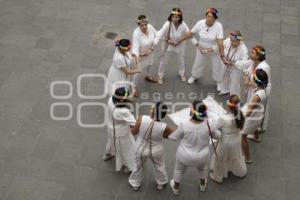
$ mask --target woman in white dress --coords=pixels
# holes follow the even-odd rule
[[[268,63],[266,61],[266,52],[265,48],[259,45],[257,45],[251,50],[250,55],[250,59],[246,61],[238,61],[234,64],[245,71],[244,72],[244,84],[246,88],[245,89],[245,101],[249,101],[253,95],[257,87],[257,86],[253,80],[253,72],[257,69],[262,69],[267,73],[268,77],[268,84],[266,88],[267,96],[269,96],[271,92],[271,76],[270,67]],[[269,106],[267,102],[265,114],[265,118],[264,122],[260,128],[259,126],[259,130],[255,131],[255,135],[251,135],[250,139],[254,140],[256,142],[260,142],[259,139],[259,133],[260,131],[264,131],[267,129],[269,118]]]
[[[236,95],[231,95],[227,103],[229,111],[228,113],[220,117],[218,122],[221,129],[222,134],[217,147],[217,156],[214,154],[211,161],[211,168],[212,172],[210,174],[211,179],[218,183],[223,183],[223,178],[227,178],[228,172],[232,172],[236,176],[240,177],[244,177],[247,173],[247,169],[244,156],[243,157],[241,146],[241,136],[240,131],[242,130],[244,122],[244,118],[240,110],[240,98]]]
[[[216,20],[219,18],[219,13],[217,9],[213,8],[209,8],[205,14],[207,19],[203,19],[197,22],[195,26],[191,30],[191,31],[184,35],[179,41],[176,45],[179,45],[185,40],[197,34],[199,38],[197,45],[196,57],[192,68],[191,75],[188,81],[188,84],[193,84],[195,80],[196,80],[202,76],[206,61],[207,60],[211,61],[212,67],[212,77],[217,83],[217,88],[219,91],[220,84],[222,79],[222,75],[220,65],[221,61],[224,60],[223,34],[223,27],[221,23]],[[216,44],[219,49],[212,49]]]
[[[163,189],[166,183],[168,183],[168,177],[165,166],[164,157],[164,147],[162,141],[163,138],[167,138],[172,132],[173,130],[167,126],[167,124],[161,121],[166,115],[168,109],[166,105],[161,102],[157,102],[151,109],[151,113],[150,116],[145,115],[138,119],[133,129],[133,134],[139,134],[136,144],[137,148],[136,153],[136,170],[134,170],[129,178],[129,183],[132,188],[136,191],[140,189],[143,179],[143,171],[146,163],[149,158],[151,162],[153,167],[153,173],[157,184],[156,188],[159,190]]]
[[[176,162],[175,164],[173,178],[170,182],[170,186],[175,196],[179,194],[179,188],[182,177],[188,167],[193,167],[197,169],[198,173],[198,177],[200,180],[200,190],[204,192],[207,186],[208,168],[208,164],[210,157],[210,150],[209,145],[211,137],[216,139],[220,137],[220,133],[217,121],[211,118],[207,120],[207,108],[202,101],[195,100],[191,107],[191,118],[187,120],[180,123],[178,127],[168,138],[174,140],[180,140],[180,143],[176,153]]]
[[[134,69],[133,59],[132,56],[130,52],[131,46],[130,40],[126,39],[118,39],[115,44],[117,48],[116,49],[113,57],[112,64],[110,68],[106,82],[106,92],[109,96],[113,95],[116,88],[120,87],[129,86],[134,89],[134,87],[132,87],[132,75],[141,72],[140,70],[136,65]]]
[[[131,133],[131,129],[134,125],[136,121],[134,117],[130,112],[128,108],[128,100],[130,93],[128,88],[121,87],[116,89],[114,96],[111,97],[108,102],[107,119],[107,125],[108,139],[104,156],[103,157],[104,161],[110,160],[115,154],[116,160],[116,171],[120,171],[123,168],[124,173],[128,173],[131,171],[135,170],[135,163],[134,165],[136,146],[134,138]]]
[[[183,20],[183,16],[182,12],[180,8],[173,8],[171,13],[161,29],[159,30],[155,39],[155,47],[159,43],[161,39],[163,39],[162,48],[162,53],[160,57],[160,63],[158,69],[158,82],[161,86],[163,84],[163,80],[164,74],[166,70],[166,65],[171,53],[176,53],[178,68],[178,73],[181,79],[181,81],[186,82],[185,71],[184,53],[185,51],[185,43],[179,44],[181,45],[174,46],[179,40],[182,36],[189,32],[189,29],[187,25]],[[193,37],[193,43],[196,44],[197,42]]]
[[[219,95],[224,95],[229,93],[230,95],[235,94],[239,96],[241,96],[241,85],[240,81],[242,76],[242,71],[238,67],[234,65],[234,63],[240,60],[248,60],[248,50],[245,44],[242,40],[242,36],[241,32],[237,30],[230,33],[230,37],[224,40],[223,44],[224,46],[224,51],[225,55],[224,62],[221,62],[222,74],[222,81],[220,85],[220,90]]]
[[[265,113],[267,101],[267,94],[268,76],[266,72],[262,69],[256,69],[253,73],[253,80],[254,82],[257,86],[250,100],[246,105],[247,105],[247,112],[245,116],[245,123],[242,132],[242,147],[245,157],[246,163],[252,163],[252,161],[250,155],[250,151],[249,144],[247,139],[247,135],[249,134],[253,134],[263,123],[265,117]]]
[[[153,66],[154,58],[153,54],[154,40],[155,39],[157,30],[150,24],[146,16],[144,15],[139,15],[136,21],[138,25],[138,27],[134,30],[132,38],[133,42],[132,43],[132,51],[133,55],[137,58],[136,62],[139,62],[144,74],[145,80],[154,83],[156,82],[151,74],[153,70],[152,68]],[[135,76],[134,74],[134,84],[137,85],[139,80],[141,76],[140,74],[136,74]]]

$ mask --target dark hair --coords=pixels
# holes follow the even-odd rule
[[[215,19],[218,19],[219,17],[219,13],[217,9],[215,8],[209,8],[206,12],[205,14],[207,17],[208,13],[211,13]]]
[[[256,45],[253,49],[255,50],[256,54],[258,57],[258,61],[262,62],[263,61],[266,59],[266,51],[264,47],[260,45]]]
[[[129,39],[122,39],[120,40],[119,40],[118,44],[123,47],[127,47],[131,45],[129,44],[131,43]]]
[[[130,94],[130,92],[128,88],[124,87],[120,87],[115,90],[115,94],[113,95],[112,100],[116,107],[127,107],[128,105],[128,97]]]
[[[140,24],[141,23],[138,21],[142,20],[147,20],[148,23],[147,17],[144,15],[139,15],[137,19],[138,20],[137,24],[138,23],[139,26]]]
[[[140,20],[146,19],[146,16],[144,15],[139,15],[137,19]]]
[[[205,104],[200,100],[194,100],[192,104],[192,109],[193,109],[190,114],[192,119],[196,121],[203,121],[207,116],[207,108]]]
[[[166,105],[162,102],[157,102],[153,107],[152,113],[153,111],[153,117],[154,117],[156,121],[160,121],[166,116],[168,109],[167,105]]]
[[[172,11],[178,12],[182,14],[180,15],[178,15],[180,19],[179,18],[179,23],[180,25],[183,21],[183,16],[182,12],[180,8],[173,8]],[[172,20],[172,16],[175,15],[171,13],[168,18],[168,21],[171,22]]]
[[[240,99],[238,95],[232,94],[234,95],[230,95],[229,100],[228,100],[230,104],[228,104],[228,106],[230,110],[233,114],[235,119],[236,126],[241,130],[243,129],[244,123],[245,120],[243,115],[238,106],[239,102],[240,104]]]
[[[262,69],[256,69],[255,72],[254,76],[253,74],[253,78],[254,82],[259,86],[257,87],[266,88],[268,84],[268,76],[266,72]]]

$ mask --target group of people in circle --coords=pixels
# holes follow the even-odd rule
[[[269,112],[268,97],[271,91],[271,84],[270,67],[266,61],[266,49],[260,45],[254,46],[249,53],[240,30],[233,30],[228,37],[224,39],[223,26],[217,19],[221,16],[216,8],[209,8],[205,13],[205,19],[199,20],[191,30],[183,20],[183,14],[180,8],[173,8],[167,20],[159,31],[154,28],[145,15],[139,15],[136,20],[138,27],[133,31],[132,40],[118,38],[116,42],[116,48],[106,82],[106,91],[109,96],[107,118],[107,127],[108,139],[103,160],[107,161],[116,157],[116,171],[123,169],[124,173],[130,173],[129,184],[136,192],[142,186],[144,165],[149,158],[153,166],[153,174],[157,184],[156,188],[161,191],[168,182],[174,195],[178,195],[182,177],[188,167],[194,167],[198,170],[199,186],[201,191],[206,191],[208,175],[216,183],[222,183],[230,171],[239,178],[247,175],[247,165],[253,162],[248,141],[250,139],[256,142],[260,142],[260,133],[267,129],[269,118]],[[227,102],[227,113],[216,119],[208,117],[207,112],[208,108],[202,100],[194,100],[190,107],[190,118],[182,121],[175,130],[161,120],[167,115],[168,107],[164,102],[154,102],[148,114],[135,119],[128,106],[133,100],[132,96],[139,97],[139,90],[138,83],[142,77],[149,82],[163,85],[166,68],[171,52],[176,54],[179,76],[181,81],[191,84],[203,76],[203,71],[208,59],[212,67],[212,77],[216,84],[216,88],[220,95],[229,95]],[[163,138],[180,141],[176,154],[176,159],[173,176],[170,182],[165,167]],[[190,76],[187,80],[184,57],[185,46],[188,39],[195,45],[196,55]],[[156,76],[152,73],[154,67],[154,54],[159,43],[162,43]],[[213,152],[211,152],[210,145],[213,137],[217,142]],[[241,102],[245,102],[245,111],[242,113]],[[243,79],[244,88],[240,87]],[[133,135],[137,135],[136,141]]]

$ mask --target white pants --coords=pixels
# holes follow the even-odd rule
[[[241,70],[235,67],[234,66],[230,67],[226,70],[227,67],[226,66],[222,64],[225,69],[223,78],[222,79],[224,78],[220,85],[220,91],[223,93],[230,93],[230,95],[234,94],[239,96],[240,98],[241,92],[241,84],[240,82],[242,74]]]
[[[212,66],[212,77],[216,82],[220,82],[222,80],[223,70],[224,70],[221,64],[221,60],[219,54],[215,53],[201,54],[200,50],[198,49],[197,48],[196,56],[192,69],[191,73],[192,77],[196,78],[197,79],[201,77],[202,77],[204,68],[207,61],[210,61]]]
[[[153,160],[148,154],[144,155],[141,155],[137,156],[137,160],[136,163],[137,165],[136,170],[134,170],[129,178],[129,183],[134,187],[140,187],[143,180],[143,173],[144,167],[148,159],[148,157],[151,161],[153,168],[154,177],[157,183],[158,184],[162,185],[168,183],[168,178],[167,173],[165,167],[164,156],[163,152],[156,152],[158,153],[153,153]]]
[[[168,61],[171,54],[171,53],[175,53],[177,58],[178,72],[178,73],[180,76],[184,75],[185,71],[184,53],[184,49],[180,49],[178,52],[172,51],[167,51],[166,50],[165,55],[163,55],[160,61],[160,63],[158,69],[158,75],[161,80],[164,76],[165,71],[166,69],[166,65]]]
[[[181,162],[180,160],[176,159],[176,161],[173,176],[173,180],[178,183],[180,183],[182,177],[186,170],[188,166]],[[196,168],[198,172],[198,178],[201,179],[206,179],[208,176],[208,163],[207,161],[202,163],[197,166],[196,167]]]

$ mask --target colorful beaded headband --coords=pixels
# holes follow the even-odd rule
[[[260,83],[265,84],[266,82],[267,81],[263,81],[258,78],[256,74],[256,70],[254,70],[252,71],[253,75],[253,79],[258,83]]]
[[[266,52],[257,47],[254,47],[253,50],[255,50],[258,54],[263,55],[267,54],[266,53]]]
[[[206,112],[207,108],[206,105],[202,104],[205,106],[206,110],[202,112],[199,112],[194,109],[193,106],[190,107],[191,111],[196,117],[198,119],[200,119],[207,116],[207,110]]]
[[[120,42],[121,39],[119,39],[115,41],[115,46],[116,46],[123,50],[127,50],[126,51],[130,49],[131,48],[131,44],[130,44],[126,47],[121,46],[119,42]]]
[[[176,11],[172,11],[171,14],[174,15],[182,16],[182,12]]]
[[[217,9],[213,8],[209,8],[206,12],[206,14],[210,12],[214,14],[218,17],[219,17],[219,13]]]
[[[229,34],[235,38],[235,39],[240,41],[243,40],[243,37],[239,35],[234,32],[232,32]]]

